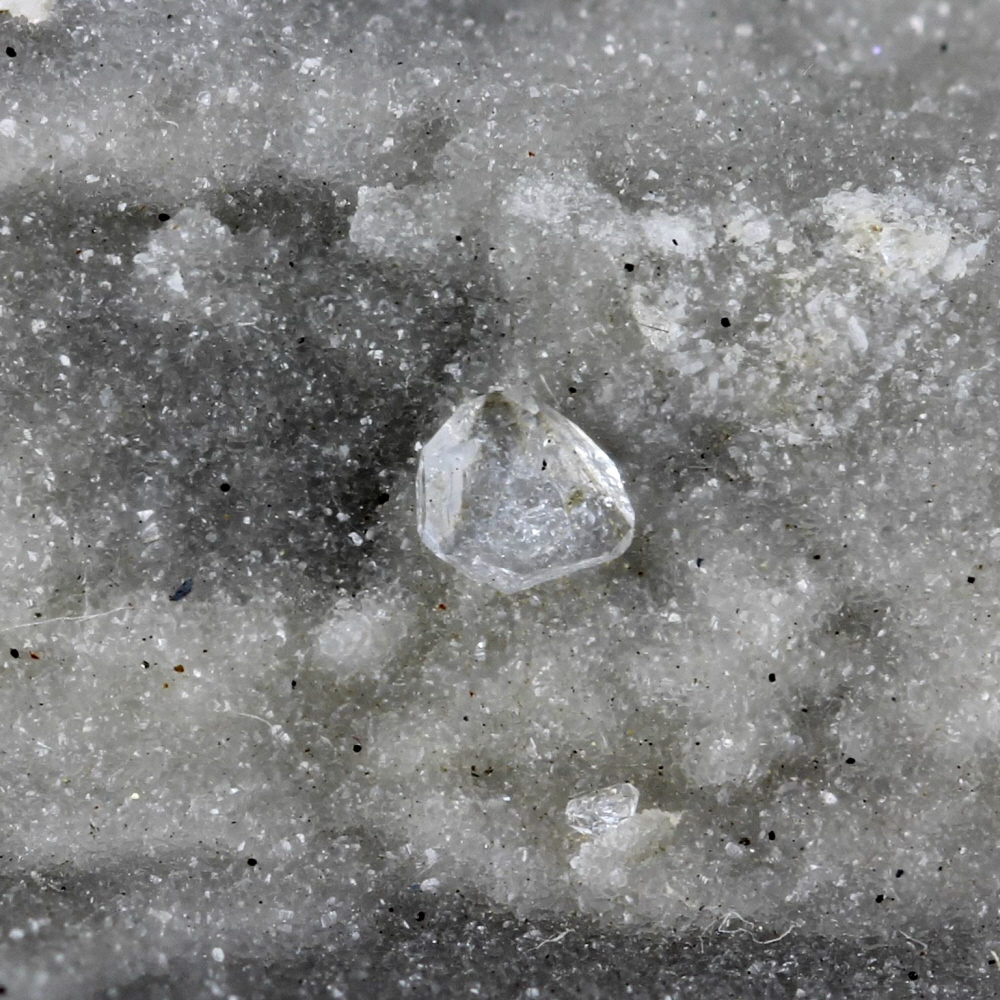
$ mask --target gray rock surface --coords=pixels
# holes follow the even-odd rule
[[[997,993],[1000,729],[997,683],[1000,435],[997,293],[999,7],[983,2],[500,0],[82,1],[8,2],[0,43],[0,578],[0,989],[9,998],[483,997],[811,998],[984,997]],[[465,579],[420,544],[414,504],[418,450],[462,400],[501,384],[565,414],[614,458],[635,511],[635,541],[620,559],[507,596]],[[565,823],[570,799],[627,782],[640,792],[637,813],[585,843]]]

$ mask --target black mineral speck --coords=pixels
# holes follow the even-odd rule
[[[6,46],[6,55],[11,58],[16,57],[17,53],[13,46]]]
[[[258,863],[256,859],[251,857],[247,859],[247,865],[251,867],[255,867]]]
[[[776,681],[776,674],[772,672],[768,674],[768,681],[772,683]]]
[[[902,877],[905,873],[906,872],[902,869],[898,869],[895,873],[895,877],[898,878]]]
[[[219,487],[220,491],[224,493],[228,493],[231,489],[231,484],[227,482],[222,482]]]
[[[12,647],[9,651],[11,657],[15,659],[19,658],[20,654],[18,649]]]
[[[169,600],[174,602],[179,601],[186,597],[191,591],[193,587],[193,578],[185,578],[178,588],[169,596]]]
[[[875,896],[875,902],[877,903],[881,903],[883,902],[885,898],[883,894],[879,894]]]
[[[916,971],[912,970],[908,972],[908,977],[910,981],[915,981],[919,979],[919,975]]]
[[[722,317],[720,321],[723,328],[729,328],[731,325],[731,320],[727,317]]]
[[[416,915],[415,920],[418,922],[425,920],[425,911],[419,911]]]
[[[171,216],[168,213],[160,212],[157,217],[160,222],[166,222],[170,220]]]
[[[362,752],[362,746],[359,744],[354,744],[352,747],[353,752],[358,753]]]
[[[633,272],[635,269],[635,265],[632,263],[624,263],[624,270],[627,272]]]
[[[767,836],[768,840],[773,841],[777,838],[776,837],[775,831],[771,830],[772,831],[768,831]]]
[[[389,501],[390,497],[390,494],[386,492],[383,492],[378,495],[377,499],[377,503],[381,505]]]
[[[971,584],[975,583],[977,577],[973,576],[969,576],[967,577],[967,581],[970,585]]]

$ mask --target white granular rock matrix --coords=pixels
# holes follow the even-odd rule
[[[9,0],[0,20],[0,989],[6,1000],[637,997],[642,999],[984,997],[997,991],[1000,944],[1000,294],[998,290],[1000,5],[962,0],[298,0]]]

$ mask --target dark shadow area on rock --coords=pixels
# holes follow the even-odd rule
[[[249,1000],[272,998],[421,998],[465,996],[602,999],[615,995],[657,1000],[667,997],[707,1000],[795,1000],[806,996],[842,1000],[886,1000],[941,995],[960,1000],[997,996],[994,986],[978,977],[979,958],[969,928],[943,928],[926,949],[912,934],[845,942],[790,934],[768,944],[778,934],[743,924],[735,916],[712,932],[674,937],[607,931],[589,919],[526,919],[491,909],[480,900],[452,894],[450,899],[412,892],[387,899],[375,916],[373,930],[348,950],[315,949],[271,957],[229,956],[221,967],[204,958],[175,958],[167,969],[93,995],[94,1000],[199,1000],[219,990]]]
[[[275,589],[302,585],[356,588],[379,542],[367,534],[422,436],[439,394],[444,365],[473,338],[484,278],[469,270],[455,287],[438,287],[414,274],[364,258],[346,238],[348,215],[326,186],[273,177],[270,185],[221,200],[219,216],[234,232],[219,262],[199,260],[195,276],[184,273],[189,295],[172,299],[158,278],[136,277],[135,257],[185,219],[139,202],[135,191],[100,197],[64,179],[0,203],[0,213],[15,220],[12,242],[28,266],[4,295],[12,310],[40,321],[8,340],[5,385],[8,442],[28,433],[47,447],[45,467],[33,449],[23,448],[23,487],[65,520],[74,542],[52,572],[52,590],[80,577],[95,586],[108,577],[124,587],[195,577],[194,599],[217,590],[239,595],[259,586],[258,573],[268,573]],[[79,247],[100,249],[103,243],[116,247],[118,262],[101,253],[81,263]],[[266,254],[256,236],[264,228],[274,240]],[[100,551],[86,542],[104,538]]]

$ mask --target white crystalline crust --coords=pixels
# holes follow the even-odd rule
[[[54,0],[3,0],[3,9],[16,17],[22,17],[32,22],[44,21],[51,13]]]
[[[1000,380],[997,278],[1000,146],[995,137],[999,4],[853,0],[702,4],[639,0],[354,0],[290,3],[57,0],[46,20],[0,14],[0,874],[0,981],[8,1000],[157,995],[167,979],[186,997],[291,995],[236,976],[241,956],[332,968],[344,954],[384,957],[383,940],[450,942],[434,915],[479,901],[509,927],[595,924],[687,937],[691,954],[742,941],[738,972],[715,992],[793,995],[781,948],[796,940],[825,964],[829,937],[863,948],[860,983],[876,963],[898,977],[878,995],[953,989],[935,962],[961,961],[972,998],[991,988],[998,937],[1000,771]],[[540,582],[508,599],[439,562],[418,537],[415,446],[431,442],[448,407],[489,385],[516,386],[592,436],[622,472],[640,527],[618,559],[562,578],[537,578],[539,550],[513,566],[508,524],[484,569],[482,538],[424,527],[436,548],[487,581]],[[565,821],[571,798],[630,781],[643,808],[598,835],[578,835]],[[433,994],[389,961],[391,989],[322,980],[302,996]],[[554,534],[558,571],[619,550],[630,522],[619,497],[617,528],[588,554]],[[490,954],[472,917],[454,953]],[[589,954],[533,939],[517,958]],[[663,979],[645,996],[713,996]],[[824,983],[802,994],[852,996],[853,986]],[[562,471],[541,509],[566,504]],[[502,500],[509,463],[483,499]],[[775,951],[750,947],[792,929]],[[619,496],[606,466],[598,495]]]
[[[634,514],[615,463],[576,425],[553,409],[515,393],[496,390],[463,403],[421,450],[417,479],[417,504],[420,536],[433,553],[471,578],[509,594],[616,558],[628,548],[633,536]]]

